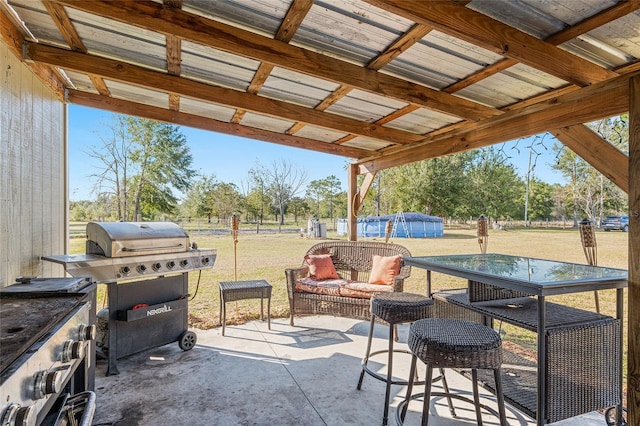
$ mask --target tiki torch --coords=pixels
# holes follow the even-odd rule
[[[581,241],[584,253],[588,264],[592,266],[597,266],[597,245],[594,226],[590,220],[584,218],[579,224]],[[599,299],[597,291],[594,291],[595,304],[597,313],[600,313]]]
[[[392,221],[390,220],[386,222],[385,237],[385,243],[387,243],[390,237],[392,231],[393,225]]]
[[[487,247],[488,241],[488,222],[487,218],[482,214],[477,221],[477,230],[478,242],[480,246],[481,252],[482,254],[486,254]]]
[[[232,235],[234,242],[234,281],[237,281],[237,245],[238,241],[239,221],[239,216],[235,214],[231,215]]]

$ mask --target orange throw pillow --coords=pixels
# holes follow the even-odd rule
[[[401,257],[400,255],[384,257],[377,255],[373,255],[372,268],[369,280],[369,284],[380,284],[393,285],[393,278],[400,274]]]
[[[304,259],[309,266],[309,270],[310,278],[315,280],[334,279],[340,278],[339,277],[336,270],[330,255],[326,254],[321,255],[305,255]]]

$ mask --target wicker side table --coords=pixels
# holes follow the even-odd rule
[[[261,304],[261,320],[264,320],[264,299],[267,299],[267,314],[268,328],[270,331],[270,307],[272,287],[266,280],[249,280],[247,281],[239,281],[221,282],[219,283],[221,307],[220,310],[220,321],[222,325],[222,335],[224,336],[225,332],[226,314],[226,303],[239,300],[260,298]]]

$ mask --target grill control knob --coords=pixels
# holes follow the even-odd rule
[[[139,273],[144,273],[146,271],[147,267],[145,265],[141,264],[142,265],[138,265],[137,268],[136,268]]]
[[[188,267],[189,265],[189,263],[187,259],[185,259],[180,261],[180,266],[184,268]]]
[[[152,265],[152,269],[155,271],[157,271],[161,270],[162,266],[162,264],[158,262]]]
[[[36,414],[32,406],[21,407],[20,404],[12,403],[4,410],[0,419],[0,424],[3,426],[28,426],[35,425],[36,419]]]
[[[128,275],[130,272],[131,271],[129,266],[123,266],[120,270],[120,272],[124,275]]]
[[[166,267],[171,270],[172,269],[175,267],[175,262],[173,261],[169,261],[168,263],[167,261]]]
[[[81,341],[66,340],[63,345],[62,358],[62,362],[66,363],[76,359],[80,359],[83,355],[84,347],[84,343]]]
[[[35,425],[36,421],[36,414],[35,410],[33,406],[28,406],[24,407],[20,407],[17,412],[16,417],[15,426],[28,426]]]
[[[210,258],[208,257],[203,257],[202,260],[202,264],[204,265],[208,265],[210,262]]]
[[[63,380],[63,372],[59,370],[52,371],[42,370],[36,373],[34,387],[34,399],[41,399],[48,395],[60,392]]]
[[[86,341],[95,340],[96,336],[96,325],[87,325],[83,324],[79,326],[78,340],[82,341]]]

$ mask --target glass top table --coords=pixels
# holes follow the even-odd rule
[[[404,257],[404,261],[407,265],[460,277],[540,296],[571,293],[593,290],[599,290],[623,288],[627,286],[628,272],[623,269],[596,266],[502,254],[490,253],[488,254],[470,254],[414,257]]]
[[[427,295],[431,295],[431,271],[463,278],[473,282],[526,293],[537,297],[537,386],[536,419],[538,425],[545,424],[546,412],[545,404],[546,386],[545,376],[547,351],[545,336],[546,312],[546,296],[575,293],[596,290],[616,289],[616,317],[621,321],[623,313],[623,289],[628,286],[628,272],[623,269],[613,268],[502,254],[490,253],[486,254],[470,254],[431,256],[403,257],[404,264],[427,270]],[[622,349],[617,361],[621,377],[622,367]],[[620,326],[620,342],[622,342],[623,330]],[[620,402],[622,399],[622,386],[620,385]],[[468,306],[473,307],[472,301]],[[620,417],[616,422],[620,424]]]

